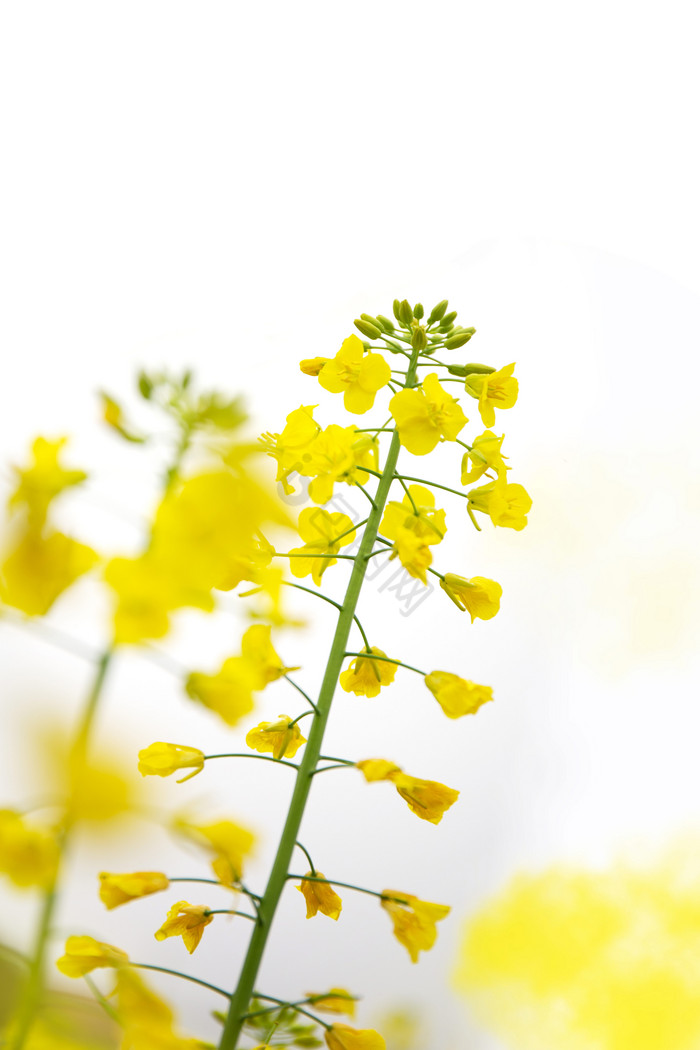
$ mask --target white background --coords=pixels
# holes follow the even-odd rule
[[[450,538],[438,567],[500,579],[505,595],[498,618],[472,626],[436,593],[407,618],[379,584],[362,599],[375,645],[494,685],[497,702],[466,723],[448,723],[408,671],[375,702],[341,695],[330,747],[358,757],[380,754],[463,791],[439,829],[417,821],[383,785],[365,786],[351,773],[329,774],[315,797],[304,834],[319,867],[349,881],[400,888],[455,907],[434,951],[413,968],[371,901],[349,897],[338,928],[323,917],[306,925],[292,890],[265,966],[264,989],[283,995],[343,982],[367,996],[361,1023],[380,1025],[384,1008],[417,1003],[427,1025],[420,1046],[492,1050],[501,1045],[482,1032],[447,987],[462,920],[516,871],[563,860],[606,865],[622,850],[659,847],[696,824],[698,517],[697,395],[699,254],[696,26],[688,3],[433,3],[140,3],[6,3],[0,16],[2,143],[0,428],[4,462],[20,462],[33,435],[73,433],[72,461],[95,471],[89,487],[65,501],[64,522],[109,552],[133,548],[153,485],[154,458],[122,445],[98,426],[97,387],[128,399],[138,366],[194,367],[203,383],[246,393],[256,428],[279,430],[292,407],[318,402],[323,423],[343,416],[337,401],[296,369],[300,356],[332,355],[361,311],[389,313],[395,295],[431,304],[445,297],[478,332],[467,356],[499,366],[516,359],[522,394],[515,409],[499,416],[514,474],[536,501],[527,531],[472,530],[459,505],[447,504]],[[192,961],[177,942],[156,946],[151,935],[164,916],[165,897],[107,915],[95,899],[93,872],[195,863],[142,830],[138,839],[105,838],[84,847],[58,932],[90,932],[131,952],[230,985],[245,935],[240,925],[211,927]],[[7,729],[1,762],[7,802],[18,804],[29,778],[14,735],[26,721],[71,720],[87,681],[87,668],[7,625],[0,630]],[[222,742],[217,722],[187,705],[176,682],[136,656],[125,657],[110,682],[99,735],[104,745],[120,736],[126,753],[163,737],[210,748]],[[148,799],[204,803],[261,829],[264,843],[253,877],[262,880],[285,801],[263,769],[218,769],[180,787],[165,781]],[[173,646],[182,662],[210,662],[235,651],[238,629],[186,614]],[[328,623],[306,638],[288,631],[279,646],[313,687]],[[31,926],[32,899],[4,893],[0,937],[24,944]],[[162,991],[179,1000],[189,1028],[207,1033],[209,1003],[164,979]],[[99,643],[100,619],[85,621],[77,596],[57,607],[54,620]],[[291,702],[278,684],[265,697],[260,717],[273,716]],[[459,456],[445,449],[437,469],[454,481]]]

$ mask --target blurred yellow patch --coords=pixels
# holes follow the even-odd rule
[[[700,878],[696,847],[694,865],[690,850],[678,850],[648,871],[637,871],[621,867],[601,874],[556,867],[540,874],[517,876],[500,896],[485,905],[468,924],[453,983],[466,994],[479,1017],[514,1046],[534,1049],[549,1045],[561,1050],[687,1050],[700,1046]]]
[[[94,550],[60,532],[44,534],[30,529],[21,535],[12,547],[0,567],[0,599],[7,604],[19,609],[29,615],[45,615],[58,597],[82,575],[90,570],[98,560],[98,556]]]

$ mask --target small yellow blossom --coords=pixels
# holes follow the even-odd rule
[[[308,872],[306,877],[302,879],[300,886],[296,887],[303,895],[306,901],[307,909],[306,919],[313,917],[319,912],[335,920],[339,918],[342,907],[342,900],[335,892],[329,883],[322,881],[315,881],[316,878],[323,881],[324,877],[323,872],[318,871],[314,873]],[[313,873],[313,879],[308,879]]]
[[[30,887],[49,888],[54,880],[59,859],[59,848],[55,835],[49,831],[31,824],[21,814],[8,809],[1,809],[0,814],[0,873],[6,875],[17,887]]]
[[[169,909],[166,921],[155,933],[155,938],[160,941],[173,936],[182,936],[185,946],[191,955],[201,941],[204,928],[214,920],[209,908],[203,905],[191,905],[186,901],[179,901]]]
[[[147,639],[164,637],[170,629],[170,613],[181,607],[192,606],[207,611],[213,611],[214,603],[207,587],[196,588],[183,583],[178,574],[168,562],[157,558],[150,552],[134,558],[118,557],[111,560],[105,568],[105,580],[115,594],[114,629],[114,642],[121,644],[135,644]]]
[[[465,382],[465,388],[468,393],[479,401],[479,410],[483,424],[489,428],[495,425],[495,408],[503,409],[512,408],[518,397],[518,381],[512,376],[516,363],[512,363],[495,372],[484,374],[475,373],[467,376]]]
[[[204,769],[204,752],[194,747],[163,742],[157,742],[138,752],[138,769],[142,776],[153,775],[165,777],[181,769],[192,768],[192,772],[176,782],[181,783],[193,777]]]
[[[292,719],[286,715],[279,715],[277,722],[262,722],[247,733],[246,742],[250,748],[260,753],[271,752],[276,760],[285,757],[293,757],[306,740],[302,735],[299,729],[298,723],[291,725]]]
[[[395,543],[389,560],[399,557],[401,563],[410,576],[420,580],[427,587],[427,579],[426,572],[432,561],[432,554],[428,545],[428,541],[409,528],[399,527],[396,531]]]
[[[368,434],[359,432],[354,426],[343,427],[333,424],[321,431],[309,449],[299,472],[313,478],[309,486],[309,496],[315,503],[324,504],[333,496],[335,482],[343,482],[350,485],[367,483],[369,476],[365,468],[378,470],[378,442]]]
[[[345,988],[334,987],[325,993],[306,992],[305,995],[313,1009],[323,1012],[334,1014],[341,1014],[354,1017],[356,1010],[356,1000]]]
[[[68,439],[64,437],[51,442],[43,437],[37,437],[32,446],[33,463],[25,469],[13,468],[19,480],[17,487],[8,500],[8,508],[13,509],[23,507],[27,512],[30,526],[39,530],[45,521],[49,505],[54,498],[67,488],[82,483],[88,476],[83,470],[67,469],[59,463],[59,456]]]
[[[408,491],[401,502],[390,501],[387,505],[378,531],[387,539],[396,540],[398,532],[401,528],[411,530],[427,544],[439,543],[444,537],[446,532],[445,519],[445,510],[435,509],[435,496],[430,490],[420,485],[410,485]]]
[[[360,769],[368,782],[387,781],[393,783],[398,793],[407,803],[410,809],[420,818],[435,824],[440,823],[443,815],[459,797],[459,792],[438,782],[411,777],[403,772],[399,766],[382,759],[371,759],[357,762],[356,766]]]
[[[67,939],[65,947],[65,953],[56,963],[59,971],[68,977],[74,978],[81,977],[97,968],[119,967],[128,962],[128,955],[114,946],[98,941],[89,936],[72,936]]]
[[[339,1025],[332,1026],[324,1032],[324,1037],[329,1050],[386,1050],[386,1044],[384,1039],[377,1031],[368,1029],[357,1030],[345,1025]]]
[[[450,718],[455,719],[470,714],[474,714],[486,703],[493,700],[493,691],[491,687],[479,685],[448,672],[442,671],[434,671],[425,677],[425,684],[435,697],[446,715]]]
[[[0,567],[0,599],[7,604],[31,616],[40,616],[48,612],[58,597],[81,576],[90,570],[98,560],[98,556],[94,550],[60,532],[52,532],[47,535],[31,529],[21,536]]]
[[[447,573],[439,584],[456,605],[463,611],[469,611],[472,624],[476,618],[487,620],[495,616],[499,610],[502,588],[498,583],[490,579],[476,576],[468,580],[455,574]]]
[[[260,671],[245,657],[232,657],[224,661],[218,672],[212,675],[201,672],[192,672],[185,681],[185,690],[190,698],[199,702],[219,715],[227,725],[234,726],[243,717],[252,711],[254,706],[253,692],[260,687]]]
[[[488,514],[495,526],[509,527],[520,532],[527,524],[527,515],[532,505],[532,500],[522,484],[506,483],[504,475],[500,475],[498,479],[468,492],[469,507]]]
[[[361,655],[352,660],[348,668],[340,674],[339,681],[342,688],[347,692],[352,692],[357,696],[376,697],[383,686],[391,684],[394,680],[398,665],[386,659],[386,653],[379,648],[372,646],[369,653],[384,659],[373,659],[368,655]]]
[[[416,455],[424,455],[430,453],[441,439],[453,441],[468,421],[457,401],[448,394],[440,384],[436,372],[425,377],[421,387],[398,392],[390,401],[389,407],[398,428],[401,444],[410,452]]]
[[[202,825],[196,825],[180,818],[175,824],[176,829],[213,855],[212,868],[217,878],[223,885],[232,886],[241,880],[244,859],[253,849],[255,838],[251,832],[229,820],[224,820]]]
[[[477,480],[490,468],[498,474],[505,472],[507,468],[500,450],[505,436],[498,437],[490,429],[486,431],[474,439],[471,451],[467,451],[463,456],[461,468],[462,469],[461,480],[463,486]]]
[[[99,897],[109,910],[128,902],[167,889],[171,883],[163,872],[141,871],[132,873],[120,874],[103,872],[99,873],[100,886],[99,891]]]
[[[71,821],[103,821],[110,820],[123,814],[134,807],[133,786],[127,777],[123,765],[115,763],[113,758],[98,760],[94,753],[89,762],[84,757],[74,753],[69,756],[63,771],[68,773],[68,785],[69,795],[66,805]]]
[[[335,564],[337,560],[334,556],[342,546],[352,543],[355,537],[355,532],[352,521],[347,515],[338,512],[330,513],[320,508],[312,507],[303,510],[299,516],[298,529],[301,539],[305,541],[305,546],[290,550],[290,572],[299,579],[311,574],[315,583],[320,587],[322,577],[327,568]],[[293,555],[304,555],[297,558]]]
[[[451,907],[423,901],[414,896],[391,890],[383,890],[381,905],[390,914],[394,927],[394,933],[399,942],[406,947],[413,962],[417,962],[420,951],[429,950],[434,945],[437,935],[436,923],[447,917]]]
[[[282,483],[285,493],[290,495],[295,489],[287,480],[290,474],[297,472],[301,473],[305,458],[309,456],[311,446],[320,430],[320,426],[313,418],[313,411],[316,406],[301,406],[286,417],[286,424],[280,434],[265,433],[261,439],[266,453],[276,459],[278,466],[276,480]]]
[[[285,667],[270,641],[271,628],[269,625],[255,624],[248,629],[243,636],[241,644],[241,655],[250,665],[259,677],[260,685],[256,688],[261,689],[268,684],[282,677],[289,672],[299,670],[299,666]]]
[[[344,392],[344,405],[346,410],[354,414],[362,414],[372,408],[377,391],[387,385],[391,378],[390,366],[380,354],[370,353],[365,354],[362,342],[356,335],[352,335],[345,340],[335,357],[324,364],[317,375],[322,388],[334,393]]]
[[[387,780],[391,778],[392,774],[401,772],[401,769],[395,764],[383,759],[369,759],[360,761],[354,764],[360,769],[368,783]]]
[[[317,357],[309,359],[303,359],[300,363],[300,370],[305,374],[313,377],[317,377],[322,369],[331,359],[323,357]]]

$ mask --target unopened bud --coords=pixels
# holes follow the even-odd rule
[[[448,365],[448,372],[452,375],[461,377],[465,377],[467,374],[466,367],[461,365]]]
[[[370,339],[378,339],[381,335],[381,329],[371,322],[361,319],[355,319],[354,322],[356,328]]]
[[[445,341],[445,347],[448,349],[453,349],[461,347],[469,341],[474,333],[474,329],[461,329],[448,337]]]
[[[424,315],[424,308],[421,303],[417,303],[413,310],[413,314],[416,319],[422,319]]]
[[[469,363],[464,366],[464,375],[475,374],[489,374],[497,370],[494,367],[477,363]]]
[[[448,328],[453,325],[455,320],[457,316],[457,311],[453,311],[443,317],[442,321],[439,327],[442,329],[444,328]]]
[[[448,305],[448,300],[443,300],[434,307],[428,319],[428,325],[431,325],[437,321],[441,320],[444,316]]]
[[[391,333],[396,329],[393,323],[390,319],[383,315],[377,315],[377,320],[380,324],[384,331]]]
[[[423,350],[427,347],[427,337],[425,327],[414,322],[412,329],[411,345],[414,349]]]
[[[397,298],[393,302],[393,312],[395,317],[397,321],[401,321],[400,312],[400,302]]]
[[[403,352],[404,348],[398,343],[390,338],[384,337],[384,340],[387,345],[388,350],[393,353],[398,353]]]
[[[152,394],[154,384],[148,375],[143,371],[141,371],[138,376],[138,388],[141,395],[144,399],[149,400]]]
[[[311,359],[305,359],[300,362],[300,370],[307,375],[317,377],[325,364],[328,362],[329,358],[320,357],[316,357]]]
[[[366,313],[361,313],[360,317],[364,320],[378,328],[381,329],[381,325],[375,317]]]
[[[400,304],[399,309],[399,319],[405,327],[409,327],[413,319],[413,311],[407,300],[403,300]]]

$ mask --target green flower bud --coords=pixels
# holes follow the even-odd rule
[[[467,374],[466,367],[461,365],[448,365],[448,372],[452,375],[461,377],[465,377]]]
[[[412,333],[411,344],[414,349],[423,350],[427,347],[427,338],[425,326],[420,325],[415,322],[412,326]]]
[[[477,363],[469,363],[464,366],[464,375],[475,374],[489,374],[497,370],[494,367]]]
[[[360,317],[364,320],[373,325],[379,329],[381,329],[381,325],[375,317],[366,313],[361,313]]]
[[[424,308],[421,303],[417,303],[413,310],[413,314],[416,319],[422,319],[424,315]]]
[[[138,388],[141,395],[144,399],[149,400],[153,392],[154,384],[150,377],[143,371],[141,371],[138,376]]]
[[[400,304],[399,309],[399,320],[405,327],[409,327],[413,319],[413,311],[407,300],[403,300]]]
[[[397,321],[401,322],[400,311],[400,302],[397,298],[393,302],[393,312],[395,317]]]
[[[385,337],[385,341],[387,345],[388,350],[393,353],[398,353],[403,352],[403,348],[400,344],[393,340],[389,338]]]
[[[361,319],[355,319],[354,322],[356,328],[370,339],[378,339],[381,335],[381,329],[371,322]]]
[[[393,323],[390,319],[383,315],[377,315],[377,320],[385,331],[391,333],[396,329]]]
[[[457,311],[454,311],[444,316],[440,325],[440,329],[452,327],[457,316]]]
[[[445,347],[448,349],[454,349],[462,346],[468,342],[474,333],[475,329],[460,329],[457,330],[445,340]]]
[[[444,316],[448,305],[448,300],[443,300],[434,307],[428,319],[428,325],[431,325],[437,321],[441,320]]]

